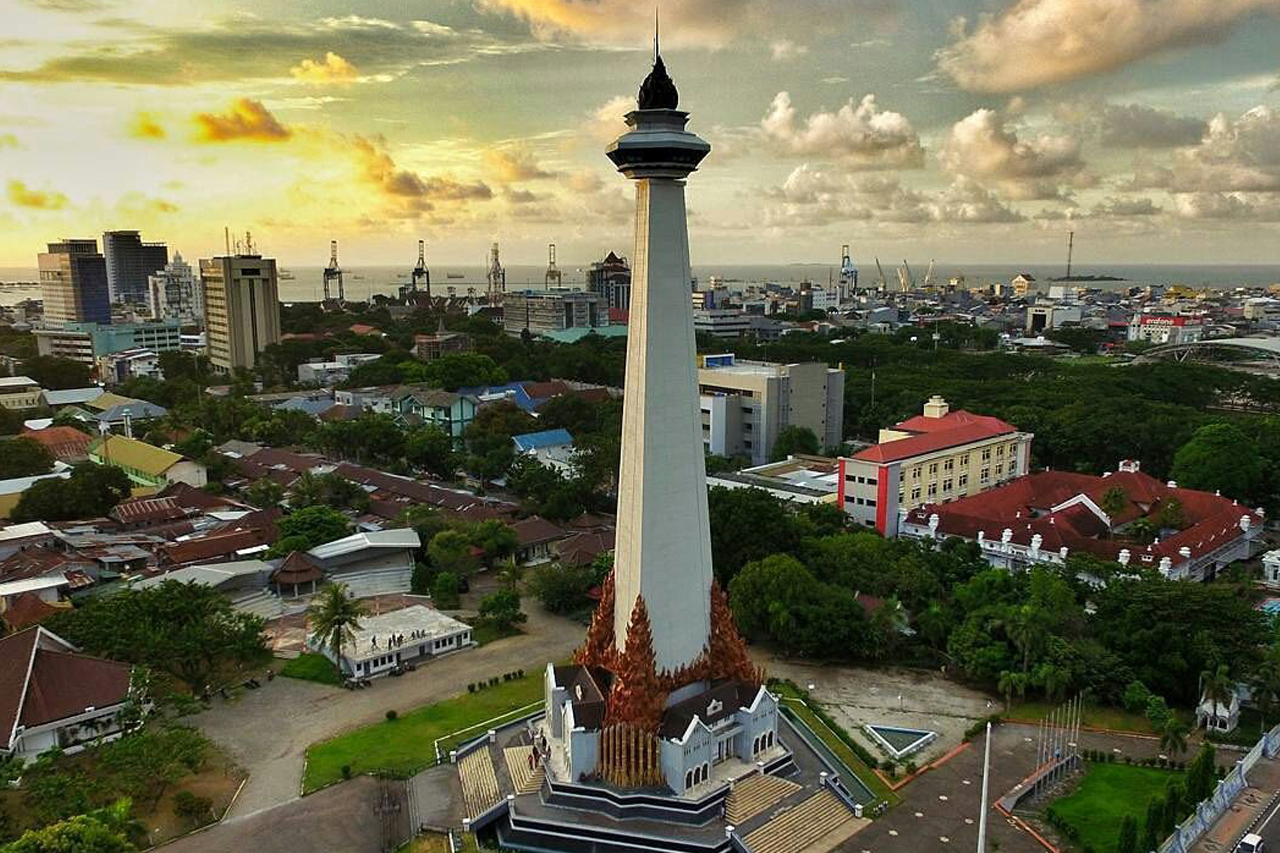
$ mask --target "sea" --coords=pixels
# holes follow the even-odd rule
[[[1197,288],[1230,290],[1240,287],[1261,287],[1280,283],[1280,265],[1118,265],[1078,266],[1072,270],[1075,275],[1115,276],[1120,281],[1082,282],[1085,286],[1120,291],[1134,286],[1179,284]],[[838,265],[819,263],[800,263],[783,265],[693,265],[693,273],[703,285],[713,276],[729,282],[797,284],[807,281],[823,283],[838,276]],[[945,282],[954,275],[963,275],[968,285],[1008,280],[1023,272],[1043,281],[1063,274],[1062,265],[1017,265],[948,264],[940,261],[935,268],[935,281]],[[409,281],[409,266],[370,266],[344,267],[344,284],[348,300],[365,300],[374,294],[392,294]],[[317,301],[323,294],[322,266],[281,266],[284,276],[279,283],[282,302]],[[454,286],[460,295],[473,285],[483,292],[486,268],[476,265],[432,265],[430,269],[433,290]],[[0,268],[0,305],[10,305],[38,296],[38,288],[15,285],[38,281],[36,268]],[[507,290],[543,288],[545,266],[511,265],[507,267]],[[572,289],[585,287],[586,272],[584,267],[561,266],[563,287]],[[863,286],[878,281],[875,266],[859,268]],[[909,265],[916,282],[923,280],[928,262]],[[896,267],[885,265],[885,274],[892,289],[897,289]]]

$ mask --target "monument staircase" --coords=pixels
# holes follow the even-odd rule
[[[744,840],[752,853],[798,853],[831,850],[859,828],[859,823],[844,804],[830,791],[824,789],[775,816],[764,826],[748,834]]]
[[[233,600],[232,605],[238,611],[258,616],[268,621],[278,618],[285,614],[285,605],[281,598],[267,590],[263,589]]]
[[[411,571],[402,567],[392,569],[378,569],[333,575],[330,579],[334,582],[346,585],[351,596],[358,599],[387,595],[408,593],[410,589]]]
[[[476,749],[457,761],[466,815],[470,819],[474,819],[499,802],[501,796],[495,771],[488,747],[484,746]]]
[[[731,825],[740,826],[753,817],[765,811],[788,796],[800,790],[802,786],[788,780],[761,773],[756,773],[735,783],[725,802],[725,820]]]

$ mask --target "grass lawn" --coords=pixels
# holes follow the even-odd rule
[[[418,837],[401,848],[401,853],[449,853],[450,849],[448,842],[444,835],[429,833]],[[462,836],[462,850],[466,853],[480,850],[473,835],[465,832]]]
[[[473,625],[472,639],[480,647],[497,640],[520,635],[524,633],[518,626],[513,626],[504,631],[500,630],[489,621],[477,619]]]
[[[318,653],[304,653],[298,657],[287,661],[279,671],[279,675],[334,686],[340,686],[341,682],[336,667],[329,659]]]
[[[1125,815],[1132,815],[1138,822],[1140,835],[1148,804],[1153,798],[1164,798],[1166,788],[1171,781],[1182,778],[1183,773],[1146,767],[1107,763],[1089,763],[1084,777],[1074,792],[1053,802],[1052,807],[1059,816],[1078,830],[1079,835],[1074,844],[1080,849],[1090,848],[1097,851],[1115,850],[1121,823]]]
[[[435,762],[435,741],[464,729],[513,712],[540,700],[543,695],[542,670],[523,678],[498,684],[473,694],[466,694],[401,714],[397,720],[378,723],[313,745],[307,749],[303,789],[307,794],[342,778],[342,766],[349,766],[352,775],[377,771],[399,776],[408,776]],[[479,728],[440,745],[443,752],[455,742],[470,739],[483,732]]]
[[[1122,708],[1089,704],[1083,710],[1082,726],[1147,734],[1153,734],[1154,731],[1144,714],[1132,713]],[[1042,701],[1024,701],[1012,705],[1007,713],[1003,715],[1006,719],[1037,720],[1045,718],[1053,710],[1059,707],[1061,703],[1050,703]]]
[[[900,799],[871,768],[854,753],[847,743],[804,704],[796,699],[783,696],[787,706],[811,729],[848,769],[855,776],[872,791],[877,798],[896,806]]]

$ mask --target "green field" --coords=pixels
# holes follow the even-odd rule
[[[336,667],[329,659],[318,653],[305,653],[296,658],[287,661],[279,671],[280,675],[297,679],[311,681],[334,686],[340,686],[341,682]]]
[[[1155,733],[1144,714],[1129,712],[1122,708],[1089,704],[1083,709],[1081,725],[1095,728],[1149,734]],[[1045,718],[1051,711],[1060,707],[1061,703],[1049,703],[1041,701],[1026,701],[1013,704],[1007,713],[1003,715],[1006,719],[1023,720],[1039,720]]]
[[[342,766],[348,766],[352,775],[377,772],[403,777],[410,775],[435,762],[435,740],[475,725],[512,712],[539,701],[543,695],[542,671],[537,671],[534,675],[490,687],[473,694],[466,694],[401,714],[397,720],[378,723],[308,747],[303,783],[304,794],[343,779]],[[441,750],[484,733],[478,728],[441,745]]]
[[[1052,808],[1062,820],[1076,828],[1079,834],[1074,843],[1078,849],[1091,849],[1099,853],[1116,849],[1122,819],[1131,814],[1138,822],[1140,832],[1149,802],[1153,799],[1163,798],[1169,782],[1182,778],[1182,773],[1154,768],[1108,763],[1089,763],[1083,779],[1073,793],[1052,802]]]

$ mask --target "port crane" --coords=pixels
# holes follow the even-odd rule
[[[430,273],[425,263],[425,242],[422,240],[418,240],[418,254],[416,266],[411,272],[411,282],[410,287],[411,291],[416,292],[419,288],[420,282],[428,298],[430,297]]]
[[[858,286],[858,271],[852,262],[849,244],[844,244],[841,248],[841,263],[839,277],[839,295],[841,302],[848,296],[856,293]]]
[[[907,261],[904,259],[902,266],[898,268],[897,272],[900,288],[902,292],[908,292],[914,289],[915,285]]]
[[[925,290],[930,290],[934,285],[934,277],[935,263],[934,259],[931,259],[925,276],[923,282],[923,286]]]
[[[333,298],[332,283],[336,282],[336,297],[339,302],[345,302],[345,293],[343,273],[338,260],[338,242],[334,239],[331,243],[331,255],[328,266],[323,270],[323,285],[324,299],[327,303]]]
[[[505,293],[506,281],[505,270],[500,263],[499,244],[494,242],[491,248],[487,277],[487,287],[488,305],[495,305],[500,303]]]
[[[548,289],[555,289],[562,287],[562,272],[558,269],[556,261],[556,244],[553,242],[548,244],[548,266],[545,275],[544,286]]]
[[[878,288],[881,292],[885,292],[887,289],[887,283],[885,274],[877,256],[875,260],[878,273]]]

